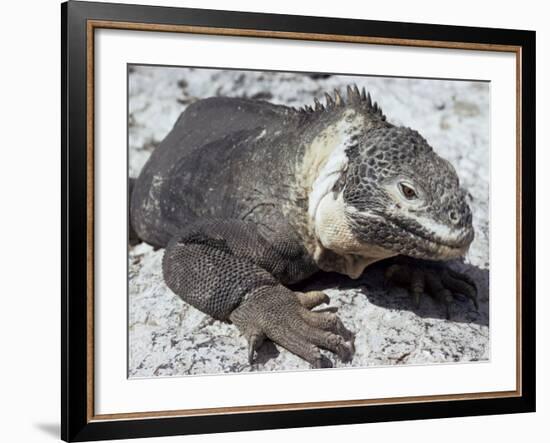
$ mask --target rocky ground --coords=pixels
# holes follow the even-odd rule
[[[321,274],[301,286],[307,289],[325,289],[347,327],[356,332],[356,355],[351,363],[334,362],[336,366],[373,366],[403,364],[425,364],[489,360],[489,195],[490,91],[488,83],[434,80],[291,74],[135,66],[129,72],[129,175],[136,176],[152,151],[169,131],[179,115],[189,104],[198,99],[216,95],[254,98],[294,106],[309,104],[335,87],[342,89],[349,83],[365,86],[379,103],[391,122],[416,128],[441,155],[453,163],[463,184],[470,193],[476,237],[464,261],[451,263],[452,268],[466,272],[477,281],[480,301],[479,313],[467,300],[458,301],[453,308],[450,320],[446,320],[443,308],[428,297],[423,298],[419,308],[415,308],[408,294],[400,288],[385,288],[382,276],[384,267],[378,264],[367,270],[361,279],[354,281],[334,274]],[[129,377],[142,377],[251,371],[302,370],[310,367],[304,361],[269,342],[264,344],[254,365],[247,363],[246,342],[234,326],[216,321],[183,302],[166,287],[162,280],[161,263],[163,252],[142,243],[129,249]]]

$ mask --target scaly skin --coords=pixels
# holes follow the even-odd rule
[[[335,353],[343,362],[353,359],[354,336],[333,312],[311,310],[329,299],[323,292],[303,293],[292,291],[286,286],[300,281],[321,270],[339,272],[358,279],[365,267],[381,259],[399,255],[429,260],[446,260],[464,255],[473,239],[471,213],[453,167],[435,153],[417,131],[391,125],[367,93],[349,87],[346,101],[337,93],[326,96],[326,104],[297,109],[251,100],[227,98],[204,99],[189,106],[177,121],[173,129],[148,160],[136,182],[132,182],[131,213],[132,234],[153,245],[166,248],[163,263],[164,280],[170,289],[185,301],[217,319],[234,323],[249,341],[249,360],[266,337],[311,363],[312,367],[328,367],[332,362],[320,353],[321,348]],[[455,291],[476,300],[475,284],[466,277],[450,271],[438,272],[407,262],[387,268],[387,280],[410,288],[416,300],[424,290],[449,307]]]

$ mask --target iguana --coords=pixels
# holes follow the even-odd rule
[[[348,88],[345,100],[338,91],[326,95],[326,105],[316,99],[313,105],[298,109],[251,99],[219,97],[203,99],[188,106],[164,140],[151,155],[137,179],[131,183],[130,212],[131,227],[142,241],[165,249],[162,265],[164,280],[168,287],[185,301],[216,319],[234,323],[248,341],[248,356],[251,364],[257,349],[266,337],[309,362],[314,367],[329,367],[333,364],[319,349],[331,350],[343,361],[352,360],[354,336],[333,311],[311,309],[329,300],[320,290],[304,293],[291,290],[287,286],[305,279],[320,270],[342,273],[356,280],[369,264],[397,255],[440,261],[464,256],[474,237],[471,212],[453,165],[436,154],[423,137],[413,129],[391,125],[370,95],[354,86]],[[447,269],[437,270],[412,263],[390,265],[385,274],[389,280],[408,287],[417,301],[425,291],[448,306],[458,292],[477,302],[475,283],[466,276]]]

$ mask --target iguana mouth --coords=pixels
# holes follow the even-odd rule
[[[420,246],[420,250],[426,251],[435,252],[437,256],[452,257],[459,257],[465,254],[473,240],[474,236],[474,232],[473,229],[469,229],[462,234],[451,240],[443,239],[423,229],[415,229],[409,225],[394,219],[389,220],[397,229],[404,231],[418,239],[422,240],[421,242],[417,242],[417,246]]]

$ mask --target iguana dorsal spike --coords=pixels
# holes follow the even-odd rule
[[[356,84],[352,85],[354,86],[348,86],[348,100],[352,103],[360,103],[361,101],[361,94]]]
[[[349,85],[348,85],[346,90],[347,96],[347,100],[350,102],[354,101],[355,97],[354,96],[354,92],[351,86]]]
[[[359,90],[356,84],[354,84],[353,88],[354,96],[359,100],[361,99],[361,95]]]
[[[325,92],[326,106],[328,108],[332,108],[334,105],[334,101],[330,94],[326,93]]]
[[[366,100],[366,90],[364,86],[361,91],[361,100],[364,101]]]
[[[335,105],[338,107],[343,106],[344,103],[342,98],[338,90],[336,89],[335,88],[334,93]]]
[[[368,93],[366,99],[366,103],[369,108],[373,107],[372,106],[372,101],[370,93]]]
[[[323,105],[320,102],[317,98],[314,99],[315,111],[323,111],[324,109]]]

